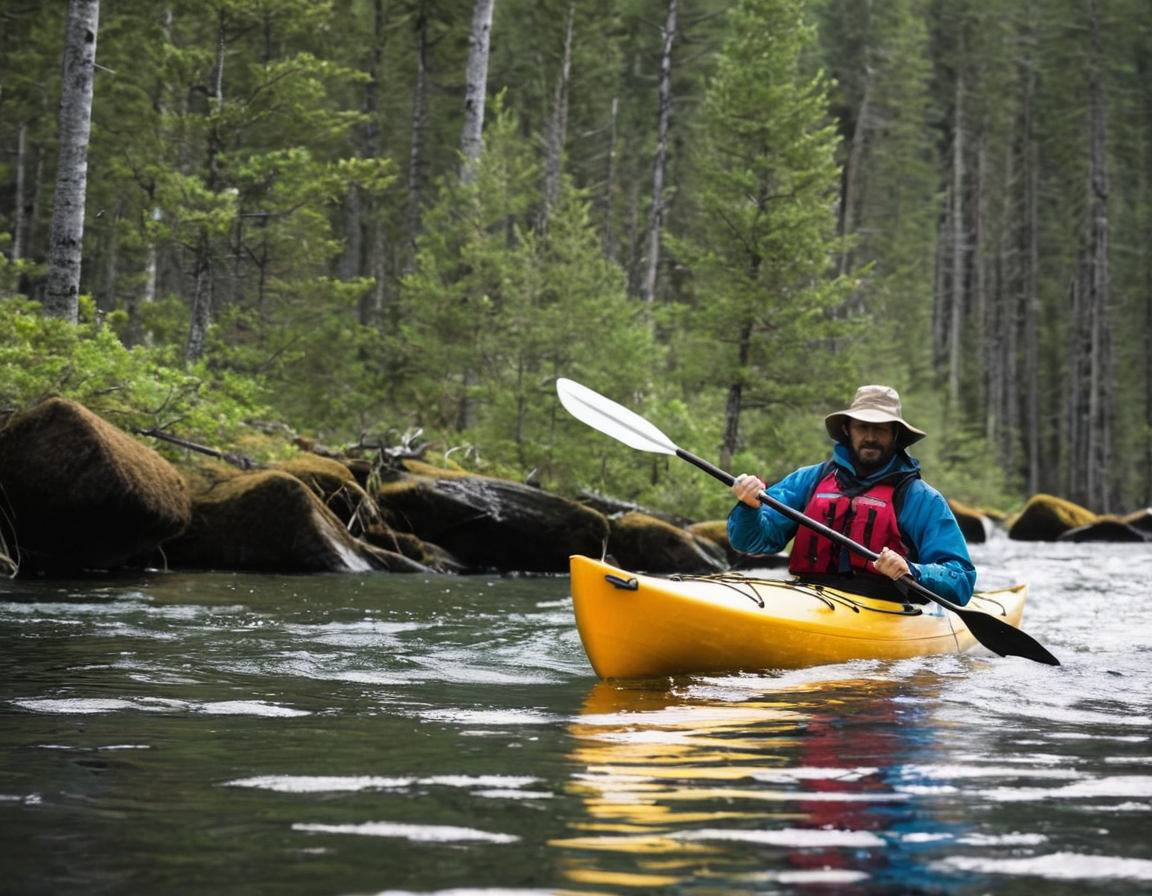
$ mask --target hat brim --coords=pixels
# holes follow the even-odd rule
[[[900,418],[883,411],[870,409],[837,412],[829,415],[825,419],[826,431],[835,442],[847,442],[844,428],[850,419],[871,423],[895,423],[899,431],[896,444],[901,447],[906,447],[924,438],[926,433],[910,425]]]

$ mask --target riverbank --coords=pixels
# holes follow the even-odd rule
[[[653,573],[706,573],[754,562],[761,566],[782,563],[781,557],[744,557],[730,549],[722,520],[692,521],[669,517],[602,496],[563,497],[533,484],[471,473],[454,464],[381,451],[371,456],[325,456],[305,450],[289,461],[257,465],[219,451],[210,457],[190,451],[179,464],[75,402],[55,396],[12,418],[0,432],[0,484],[4,511],[0,518],[0,553],[10,575],[63,574],[141,568],[296,573],[320,572],[567,573],[569,555],[605,556],[624,568]],[[1146,541],[1152,534],[1152,516],[1147,509],[1124,517],[1103,517],[1052,496],[1037,495],[1016,516],[1003,518],[957,504],[951,505],[970,544],[983,542],[992,527],[1003,527],[1015,540]]]

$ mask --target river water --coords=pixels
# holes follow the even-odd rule
[[[1059,668],[984,653],[750,675],[613,684],[596,680],[575,632],[567,577],[432,577],[384,574],[303,577],[159,573],[76,582],[11,580],[0,585],[0,892],[24,894],[631,894],[1063,894],[1152,892],[1152,545],[1024,544],[998,537],[973,549],[983,587],[1029,582],[1024,628],[1063,660]]]

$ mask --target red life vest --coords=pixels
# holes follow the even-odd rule
[[[805,514],[878,554],[885,546],[908,559],[910,553],[899,532],[895,502],[898,490],[910,480],[907,473],[873,485],[863,492],[849,493],[840,485],[835,466],[830,468],[817,484],[805,509]],[[887,577],[880,576],[866,559],[801,525],[795,537],[790,557],[789,571],[796,576],[847,576],[864,574],[888,581]]]

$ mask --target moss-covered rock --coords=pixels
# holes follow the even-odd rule
[[[966,542],[970,544],[985,543],[987,536],[984,519],[982,512],[952,499],[947,499],[948,504],[952,511],[958,523]]]
[[[275,464],[274,468],[294,476],[311,489],[324,504],[356,535],[361,537],[370,527],[379,522],[378,515],[374,500],[359,483],[348,465],[337,460],[310,453],[303,453],[294,458]]]
[[[440,546],[426,542],[409,532],[399,532],[382,523],[371,526],[363,537],[365,541],[377,547],[403,555],[429,568],[443,572],[465,572],[464,565]]]
[[[1068,530],[1095,522],[1099,519],[1096,514],[1072,502],[1047,494],[1038,494],[1031,497],[1019,514],[1009,521],[1007,532],[1011,539],[1025,541],[1055,541]]]
[[[378,549],[354,538],[311,489],[294,476],[279,470],[266,470],[233,477],[194,497],[191,523],[183,534],[163,547],[170,567],[256,571],[297,572],[390,570],[397,571],[426,570],[424,566],[397,553]]]
[[[1152,508],[1144,508],[1121,517],[1121,521],[1128,525],[1145,532],[1152,533]]]
[[[191,513],[190,492],[182,475],[161,455],[77,403],[53,397],[13,418],[0,433],[0,523],[10,553],[18,552],[22,571],[57,571],[116,568],[178,533],[189,524]]]
[[[410,473],[382,486],[375,498],[387,524],[397,531],[413,533],[423,541],[438,545],[471,569],[560,573],[568,571],[568,557],[575,553],[600,557],[608,537],[608,522],[601,514],[538,488],[506,480],[472,475],[413,462],[406,462],[418,475]]]
[[[609,552],[619,566],[632,571],[655,573],[702,573],[720,571],[728,566],[718,547],[711,542],[702,542],[692,532],[639,512],[631,512],[610,519]],[[711,550],[706,544],[714,545]]]
[[[731,564],[739,555],[731,546],[727,533],[727,520],[710,520],[701,522],[689,524],[685,529],[699,541],[705,541],[716,546],[722,551],[725,558]]]
[[[1067,530],[1059,536],[1058,541],[1085,542],[1145,542],[1149,540],[1149,534],[1119,519],[1113,518],[1102,518],[1094,522]]]

